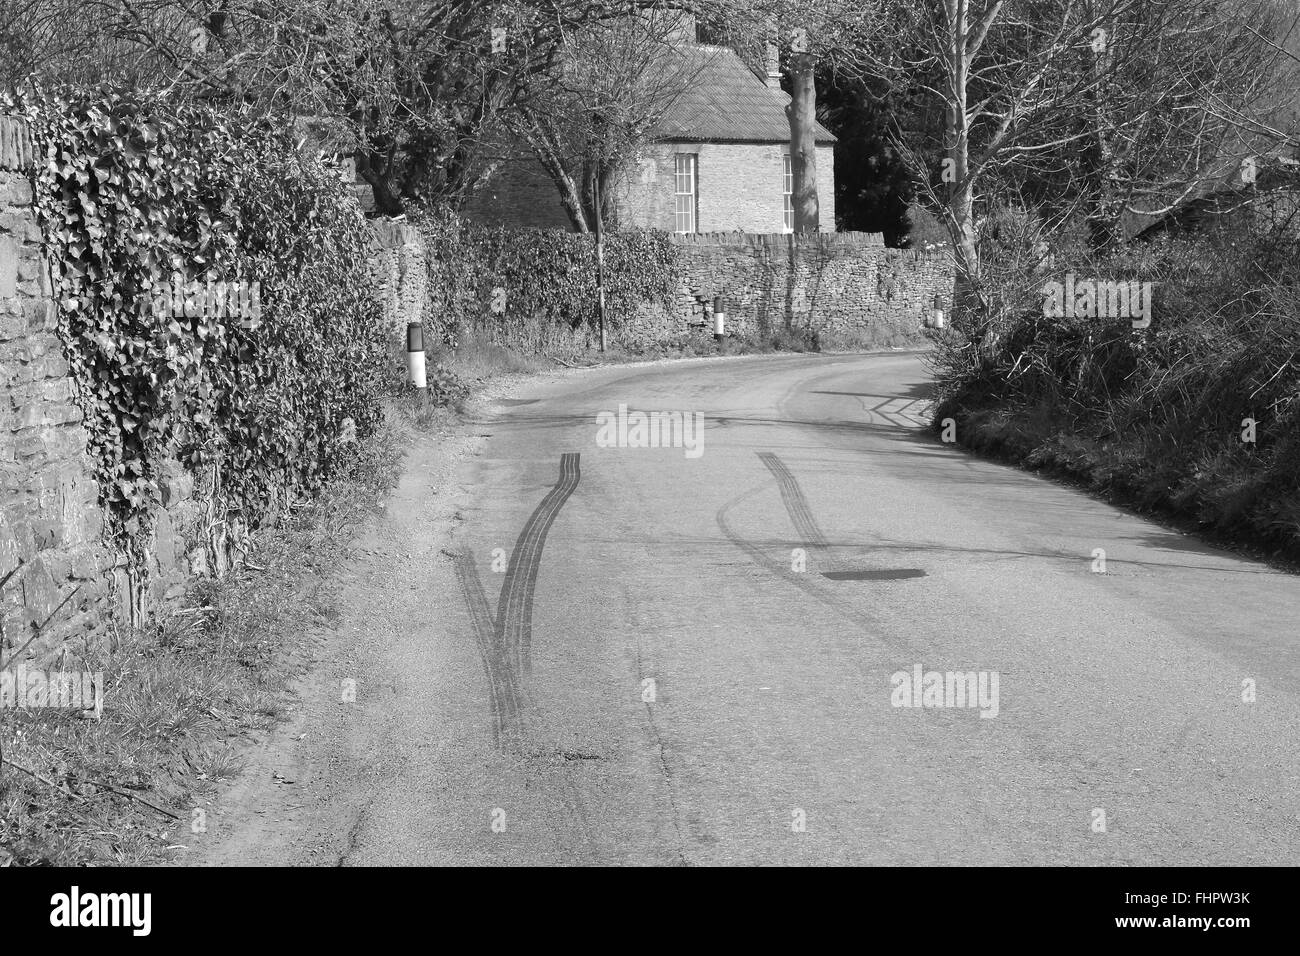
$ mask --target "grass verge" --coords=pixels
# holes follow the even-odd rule
[[[358,446],[339,477],[319,498],[297,507],[278,527],[257,532],[246,564],[222,580],[201,580],[192,587],[184,606],[165,615],[148,630],[118,635],[84,669],[103,672],[103,717],[87,720],[71,712],[44,708],[0,710],[0,865],[139,865],[161,863],[204,822],[196,807],[242,769],[242,745],[277,722],[287,699],[286,684],[309,664],[314,636],[337,620],[328,572],[346,556],[355,529],[380,509],[398,474],[404,430],[417,423],[417,415],[405,404],[377,434]],[[425,421],[438,413],[422,412]]]
[[[995,307],[977,328],[952,329],[935,335],[936,425],[952,418],[958,442],[975,450],[1068,479],[1100,495],[1221,543],[1294,567],[1300,555],[1300,267],[1291,235],[1226,232],[1161,241],[1099,259],[1062,253],[1058,271],[1072,261],[1079,276],[1149,285],[1146,326],[1126,315],[1056,314],[1044,307],[1042,274],[1013,261],[1002,273],[991,269],[988,288]]]

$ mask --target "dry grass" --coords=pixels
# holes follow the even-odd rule
[[[285,708],[287,683],[309,661],[313,636],[337,619],[327,573],[346,556],[354,530],[374,513],[397,477],[401,425],[387,427],[360,447],[342,475],[321,497],[294,510],[280,527],[258,533],[249,564],[220,581],[203,581],[192,587],[186,605],[147,631],[122,635],[84,668],[104,671],[104,709],[98,722],[47,709],[0,711],[0,740],[5,760],[38,774],[43,780],[8,765],[0,776],[0,843],[19,865],[151,864],[167,860],[169,845],[188,842],[198,800],[214,796],[217,785],[241,772],[241,741],[272,726]],[[400,422],[412,416],[389,416]]]

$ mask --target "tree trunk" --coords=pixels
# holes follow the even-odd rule
[[[980,270],[974,218],[974,183],[971,173],[967,93],[970,63],[968,44],[969,33],[968,10],[965,0],[945,0],[949,43],[947,68],[951,82],[951,97],[945,131],[949,165],[948,186],[948,225],[954,252],[955,264],[952,308],[955,315],[966,320],[973,340],[982,340],[984,331],[980,317],[983,305],[979,295]]]
[[[1114,59],[1111,45],[1114,40],[1114,27],[1104,35],[1099,48],[1092,46],[1090,65],[1096,84],[1091,115],[1092,137],[1085,147],[1084,168],[1088,179],[1086,220],[1088,225],[1090,246],[1096,251],[1103,252],[1115,247],[1122,239],[1121,218],[1124,202],[1120,199],[1118,161],[1114,146],[1115,126],[1111,114],[1111,86],[1109,79],[1112,73]]]
[[[602,353],[606,351],[607,344],[606,329],[606,306],[604,264],[604,218],[603,214],[602,177],[598,174],[593,177],[593,186],[595,193],[593,200],[593,208],[595,239],[597,306],[599,341],[599,349]]]
[[[578,184],[560,161],[544,164],[558,188],[561,196],[561,204],[566,213],[575,232],[582,234],[590,232],[589,222]]]
[[[405,206],[400,193],[400,189],[393,176],[391,158],[382,157],[375,152],[362,150],[357,156],[357,171],[372,188],[377,211],[387,216],[397,216],[405,213]]]
[[[950,200],[951,230],[955,253],[956,267],[954,276],[953,303],[954,311],[961,312],[973,318],[982,306],[978,292],[979,288],[980,268],[974,218],[974,192],[968,188],[955,193]]]
[[[587,212],[588,203],[584,200],[585,181],[581,189],[565,163],[558,135],[538,115],[526,114],[523,135],[540,163],[555,184],[560,195],[561,204],[575,232],[582,234],[590,232],[590,222]]]
[[[791,62],[792,98],[786,109],[791,135],[791,156],[793,179],[794,233],[816,233],[819,229],[819,207],[817,187],[817,162],[814,126],[815,121],[816,91],[814,71],[815,62],[812,53],[798,52],[793,54]]]

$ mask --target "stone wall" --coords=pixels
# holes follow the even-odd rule
[[[164,605],[179,598],[195,576],[221,575],[243,557],[248,533],[237,515],[212,514],[211,500],[220,478],[215,467],[192,473],[173,460],[165,463],[161,483],[161,506],[154,515],[142,565],[130,572],[128,561],[103,539],[104,520],[76,391],[57,330],[56,304],[41,250],[40,230],[32,204],[32,147],[24,122],[0,115],[0,583],[0,666],[8,666],[9,656],[33,639],[23,659],[34,666],[71,654],[77,658],[118,620],[126,624],[146,621]],[[427,283],[424,245],[416,230],[407,224],[377,219],[371,267],[375,289],[397,340],[407,321],[424,318]]]
[[[78,656],[103,628],[113,559],[102,543],[98,490],[86,455],[87,439],[61,343],[56,333],[56,316],[49,275],[40,250],[40,235],[32,207],[32,150],[24,122],[0,116],[0,581],[0,656],[7,657],[35,636],[25,661],[40,664],[66,652]]]
[[[633,352],[680,347],[712,332],[715,296],[726,300],[727,332],[733,336],[767,339],[784,331],[799,333],[825,349],[854,349],[918,343],[938,299],[942,305],[950,298],[953,277],[951,258],[943,252],[926,253],[887,248],[879,233],[820,233],[809,236],[786,234],[717,233],[667,236],[676,248],[676,266],[667,300],[640,303],[633,312],[610,314],[609,344]],[[468,325],[489,342],[528,353],[573,357],[597,348],[597,332],[584,323],[577,327],[504,312],[492,315],[482,304],[491,298],[486,287],[468,303],[430,309],[425,301],[428,288],[423,271],[427,258],[438,268],[438,250],[425,250],[409,226],[375,222],[377,234],[389,237],[373,261],[379,293],[396,329],[404,330],[406,322],[424,320],[426,345],[453,338],[455,328]]]
[[[423,321],[426,307],[428,283],[426,248],[424,240],[417,229],[408,223],[385,219],[374,219],[369,222],[374,238],[369,266],[375,293],[383,306],[385,322],[403,337],[407,322]]]
[[[812,236],[720,234],[672,237],[679,250],[680,276],[675,308],[678,318],[687,325],[711,324],[714,297],[726,298],[727,329],[732,334],[769,333],[782,327],[815,332],[824,348],[898,344],[919,339],[919,330],[937,298],[945,302],[951,291],[953,268],[947,255],[921,253],[884,247],[882,236],[872,233],[837,233]]]

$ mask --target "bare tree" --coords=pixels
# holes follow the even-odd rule
[[[858,72],[875,60],[871,51],[886,4],[884,0],[699,0],[695,6],[751,65],[763,64],[775,49],[790,80],[791,97],[785,111],[789,123],[793,185],[794,232],[817,232],[820,227],[820,206],[817,188],[817,152],[815,134],[817,103],[816,72],[818,65]]]
[[[110,25],[88,14],[86,4],[77,0],[0,0],[0,92],[13,93],[30,81],[53,83],[68,81],[90,84],[113,77],[137,83],[155,74],[157,66],[148,50],[117,36]]]
[[[1293,87],[1281,69],[1279,53],[1262,37],[1294,33],[1296,13],[1282,15],[1274,5],[1247,0],[1185,0],[1177,4],[1156,0],[1135,2],[1093,37],[1084,67],[1096,76],[1097,84],[1087,109],[1079,117],[1087,134],[1072,155],[1077,161],[1072,189],[1082,197],[1092,245],[1101,252],[1125,240],[1124,218],[1164,216],[1231,178],[1249,155],[1274,148],[1290,139],[1295,125],[1283,115]]]
[[[85,0],[60,21],[45,20],[71,36],[91,27],[151,65],[138,82],[297,125],[308,117],[336,148],[356,154],[359,173],[372,185],[379,209],[395,214],[414,202],[440,201],[455,204],[483,179],[481,152],[485,135],[525,98],[536,77],[550,73],[560,46],[578,27],[627,4],[594,0],[420,0],[399,4],[371,0]],[[58,72],[75,80],[73,66],[94,67],[88,55],[77,64],[65,61]],[[44,10],[65,0],[40,0]],[[0,0],[12,6],[37,0]]]
[[[559,43],[553,71],[537,77],[520,102],[517,112],[507,120],[510,129],[529,146],[558,189],[564,210],[576,232],[597,232],[613,222],[615,185],[668,111],[698,75],[703,66],[699,56],[679,43],[678,11],[653,1],[634,13],[616,12],[567,32]]]
[[[981,284],[977,237],[977,203],[1000,188],[1022,191],[1039,176],[1057,205],[1074,203],[1100,248],[1116,241],[1124,213],[1157,211],[1141,207],[1142,198],[1189,196],[1232,161],[1234,132],[1245,128],[1264,81],[1251,79],[1267,66],[1257,54],[1261,44],[1246,42],[1241,17],[1248,0],[926,0],[916,7],[894,8],[893,41],[900,53],[892,62],[876,60],[875,69],[919,90],[940,115],[937,151],[920,136],[900,135],[897,145],[951,235],[955,260],[954,307],[969,320],[970,337],[988,347],[994,334]],[[1203,29],[1196,13],[1212,18]]]
[[[908,71],[943,109],[943,157],[941,177],[947,196],[935,203],[951,235],[956,263],[954,303],[958,310],[983,313],[988,309],[980,288],[975,205],[981,179],[1012,156],[1050,150],[1084,134],[1052,139],[1034,135],[1046,124],[1055,129],[1055,118],[1078,110],[1101,79],[1094,74],[1083,74],[1058,84],[1057,62],[1071,50],[1089,46],[1094,30],[1108,22],[1107,15],[1120,0],[1111,0],[1109,8],[1084,17],[1082,1],[1062,0],[1016,4],[1003,0],[939,0],[918,6],[908,39],[914,53],[895,64]],[[921,184],[932,188],[931,170],[922,167],[924,154],[901,143]]]

